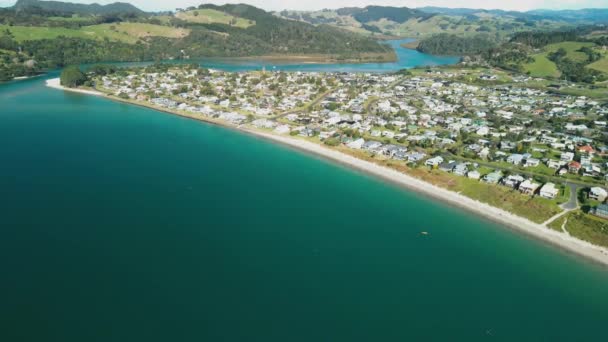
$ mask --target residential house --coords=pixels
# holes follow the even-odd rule
[[[515,189],[523,182],[525,178],[523,176],[519,175],[509,175],[502,180],[502,184],[508,187]]]
[[[608,219],[608,204],[603,204],[605,203],[598,205],[594,211],[594,214],[599,217],[603,218]]]
[[[524,167],[535,167],[540,165],[540,160],[535,158],[527,158],[525,163]]]
[[[580,170],[582,166],[581,165],[581,164],[575,161],[571,161],[568,165],[568,168],[569,172],[577,174]]]
[[[608,196],[608,192],[604,189],[599,187],[592,187],[589,192],[588,197],[591,199],[596,200],[602,202],[604,202]]]
[[[552,169],[557,169],[561,168],[564,164],[564,162],[556,160],[553,160],[551,159],[547,161],[547,166]]]
[[[516,165],[520,165],[522,162],[524,158],[524,156],[520,154],[512,154],[507,158],[507,162]]]
[[[475,170],[471,171],[470,170],[467,174],[467,177],[471,179],[479,180],[481,176],[479,172]]]
[[[464,176],[467,174],[468,170],[468,168],[466,164],[465,163],[461,163],[455,166],[453,173],[459,176]]]
[[[350,142],[346,145],[346,146],[353,149],[361,149],[363,145],[365,142],[365,140],[361,138],[358,139]]]
[[[586,154],[591,156],[595,154],[595,150],[590,145],[586,145],[578,148],[578,151],[583,154]]]
[[[442,163],[443,163],[444,159],[440,156],[436,156],[427,160],[425,163],[426,166],[430,166],[433,167],[437,166]]]
[[[502,172],[498,171],[494,171],[494,172],[488,174],[484,176],[483,181],[487,183],[493,184],[497,184],[502,178],[503,176]]]
[[[445,162],[440,164],[439,167],[440,170],[446,172],[451,172],[453,171],[456,164],[456,163],[452,161],[450,162]]]
[[[570,152],[563,152],[562,154],[561,152],[560,160],[563,162],[567,163],[573,161],[574,157],[574,153]]]
[[[556,187],[554,183],[545,183],[540,190],[540,196],[549,199],[554,199],[559,193],[559,189],[557,188]]]
[[[521,183],[519,187],[519,191],[527,195],[533,195],[537,191],[540,186],[541,185],[533,182],[534,181],[529,180],[525,180],[525,181]]]

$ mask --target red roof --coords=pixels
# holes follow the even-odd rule
[[[593,153],[596,151],[589,145],[585,145],[587,146],[578,147],[580,148],[578,149],[580,152]]]
[[[575,168],[579,169],[581,168],[581,164],[579,162],[573,161],[568,164],[570,168]]]

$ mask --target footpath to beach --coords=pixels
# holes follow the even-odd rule
[[[423,181],[393,169],[360,159],[312,142],[288,136],[270,133],[248,128],[226,125],[226,126],[303,151],[311,153],[381,178],[394,184],[443,201],[499,223],[560,248],[608,266],[608,249],[573,237],[565,233],[556,231],[506,211]],[[58,89],[90,95],[105,96],[102,92],[90,90],[76,89],[62,87],[59,83],[59,79],[52,79],[47,81],[47,86]],[[208,121],[201,117],[193,116],[186,116],[200,121]],[[186,115],[159,109],[160,111],[182,116]]]

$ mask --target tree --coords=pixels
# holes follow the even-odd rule
[[[87,80],[86,75],[80,70],[78,66],[67,66],[61,73],[60,77],[60,81],[61,85],[68,87],[76,87],[84,84]]]

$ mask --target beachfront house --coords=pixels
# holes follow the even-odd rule
[[[484,176],[483,181],[490,184],[496,184],[501,180],[503,176],[502,172],[498,171],[495,171]]]
[[[363,145],[365,142],[365,140],[361,138],[358,139],[348,143],[346,146],[353,149],[361,149]]]
[[[433,167],[437,166],[442,163],[443,163],[444,159],[440,156],[436,156],[427,160],[425,163],[426,166],[430,166]]]
[[[456,164],[456,163],[452,161],[450,162],[445,162],[440,164],[439,167],[440,170],[446,172],[451,172],[453,171]]]
[[[505,186],[515,189],[523,182],[525,178],[523,176],[519,175],[509,175],[502,180],[502,184]]]
[[[479,180],[481,176],[479,172],[475,170],[471,171],[470,170],[467,174],[467,177],[471,179]]]
[[[608,196],[608,192],[604,189],[599,187],[592,187],[589,192],[588,196],[590,199],[602,202],[605,201]]]
[[[455,166],[453,173],[459,176],[464,176],[467,174],[468,170],[468,168],[466,164],[465,163],[461,163]]]
[[[541,185],[530,180],[525,180],[525,181],[521,183],[519,187],[519,191],[523,194],[530,195],[534,195],[537,190],[540,186]]]
[[[557,188],[556,187],[554,183],[545,183],[540,190],[540,196],[546,198],[550,199],[554,199],[559,193],[559,189]]]
[[[608,219],[608,204],[599,204],[594,211],[594,214],[599,217],[603,218]]]

